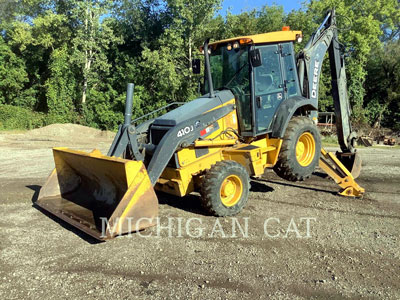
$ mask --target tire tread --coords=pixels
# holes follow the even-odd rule
[[[315,126],[309,118],[305,117],[294,117],[289,123],[285,133],[281,150],[279,154],[278,161],[274,168],[275,173],[282,178],[291,181],[303,181],[312,176],[312,172],[308,173],[300,172],[301,168],[298,167],[298,163],[296,157],[291,153],[292,143],[296,143],[295,136],[300,127],[304,127],[310,125]],[[317,161],[313,160],[312,165],[318,163],[320,153],[321,144],[318,129],[315,133],[319,136],[315,139],[316,145],[316,155],[318,159]]]
[[[240,212],[246,204],[250,187],[250,178],[245,168],[237,162],[229,160],[223,160],[225,161],[220,161],[213,165],[211,167],[204,175],[202,184],[200,188],[201,200],[202,205],[205,210],[212,215],[221,217],[234,215]],[[220,181],[233,172],[242,174],[241,179],[245,176],[247,182],[243,182],[243,191],[242,198],[245,196],[245,199],[240,200],[235,206],[228,208],[223,205],[219,198]]]

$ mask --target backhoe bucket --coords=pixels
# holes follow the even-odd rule
[[[97,239],[102,240],[113,238],[114,236],[140,230],[155,225],[158,209],[158,201],[145,167],[141,161],[134,161],[113,157],[104,156],[97,149],[90,153],[62,148],[54,148],[53,153],[56,166],[45,184],[40,191],[36,204],[45,210],[55,215]]]
[[[358,178],[360,174],[362,165],[362,161],[360,156],[357,152],[353,153],[348,153],[336,152],[336,156],[352,175],[354,179]]]

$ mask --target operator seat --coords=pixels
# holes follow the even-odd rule
[[[258,95],[266,94],[269,92],[268,91],[272,90],[273,84],[273,76],[270,74],[263,73],[262,70],[257,70],[256,79],[257,77],[256,85],[257,83],[256,91]]]

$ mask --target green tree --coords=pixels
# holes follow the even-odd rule
[[[69,60],[70,54],[67,45],[65,45],[52,52],[49,63],[49,69],[51,73],[45,84],[48,109],[49,114],[54,122],[72,122],[75,118],[75,114],[74,99],[76,99],[76,85],[75,74],[71,68],[71,64]]]
[[[367,92],[366,103],[368,115],[371,122],[375,128],[379,128],[382,124],[389,127],[400,129],[399,123],[400,121],[400,41],[398,40],[394,42],[390,42],[383,47],[375,49],[371,54],[371,58],[367,65],[367,69],[368,73],[367,78]]]
[[[101,84],[102,80],[109,74],[110,65],[106,53],[112,44],[122,42],[121,37],[115,35],[111,25],[112,21],[108,18],[101,20],[110,10],[112,1],[106,0],[92,0],[90,1],[70,1],[71,9],[69,18],[72,23],[71,27],[74,28],[74,36],[72,40],[73,49],[72,60],[78,65],[81,70],[82,78],[82,90],[81,103],[85,105],[87,96],[88,89]]]
[[[273,6],[264,6],[257,14],[257,23],[258,33],[268,32],[279,31],[281,30],[283,25],[291,25],[286,22],[286,15],[283,6],[271,5]],[[299,28],[295,30],[300,30]]]
[[[398,93],[397,45],[400,29],[400,8],[398,0],[314,0],[305,4],[302,10],[294,10],[286,14],[282,6],[272,5],[235,15],[229,12],[225,17],[215,14],[221,5],[221,0],[202,0],[198,1],[180,0],[17,0],[0,0],[0,102],[48,113],[50,122],[78,122],[103,128],[114,128],[121,122],[127,82],[135,82],[135,99],[134,118],[173,101],[187,101],[197,96],[197,83],[203,76],[194,76],[191,71],[192,58],[203,58],[197,48],[209,37],[216,40],[232,37],[280,30],[283,25],[289,25],[292,29],[304,31],[304,42],[294,44],[297,52],[303,48],[308,38],[319,25],[328,8],[336,7],[338,15],[339,39],[346,46],[348,57],[346,61],[349,93],[356,119],[361,120],[366,118],[378,124],[395,126],[386,120],[399,120]],[[324,63],[320,90],[320,110],[332,110],[332,99],[330,91],[329,63]]]
[[[175,35],[179,36],[182,40],[184,51],[186,58],[186,65],[191,72],[191,66],[193,55],[194,43],[196,39],[202,31],[202,29],[212,18],[215,12],[219,7],[221,0],[200,0],[196,1],[182,0],[166,0],[172,19],[172,25],[171,30],[167,30],[171,39]],[[173,35],[171,31],[175,31]],[[189,71],[189,78],[191,73]]]
[[[256,10],[253,10],[249,12],[243,12],[238,15],[234,15],[229,10],[226,16],[224,37],[229,38],[237,36],[249,35],[259,33],[256,20],[257,12]]]
[[[47,92],[45,83],[51,74],[49,67],[50,58],[53,51],[67,42],[71,34],[66,25],[66,20],[65,16],[56,14],[51,10],[44,10],[31,21],[28,22],[19,17],[7,25],[5,39],[15,55],[20,58],[25,62],[28,81],[25,85],[25,90],[18,96],[20,104],[27,103],[30,107],[44,111],[48,111],[46,95]]]
[[[338,16],[339,38],[340,42],[346,46],[348,51],[349,56],[346,61],[347,67],[349,96],[353,106],[354,117],[358,120],[362,120],[365,114],[364,105],[364,98],[366,94],[365,86],[366,84],[366,66],[371,54],[372,50],[381,46],[380,39],[383,35],[382,27],[389,29],[398,21],[391,18],[398,18],[399,5],[397,0],[363,0],[359,1],[337,0],[314,0],[308,6],[308,16],[313,17],[315,24],[319,23],[326,10],[335,7]]]
[[[166,2],[167,6],[167,11],[171,19],[170,25],[165,30],[158,40],[159,48],[156,50],[152,50],[147,47],[143,50],[139,64],[141,74],[138,74],[141,83],[149,92],[150,97],[161,104],[176,101],[186,101],[196,97],[196,87],[197,79],[192,76],[191,66],[192,60],[198,51],[199,41],[204,41],[204,30],[208,25],[215,11],[219,6],[220,0],[204,0],[195,2],[186,0],[171,0]]]
[[[19,95],[23,90],[25,84],[28,80],[24,62],[21,58],[17,57],[11,50],[9,46],[5,43],[4,39],[0,35],[0,103],[11,104],[19,104],[17,99]],[[22,106],[30,106],[23,103],[22,103]]]

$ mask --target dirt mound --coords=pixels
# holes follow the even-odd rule
[[[97,129],[76,124],[53,124],[44,127],[28,131],[25,135],[29,138],[36,137],[44,137],[60,139],[79,139],[104,138],[112,138],[116,133],[109,131],[104,131]]]

